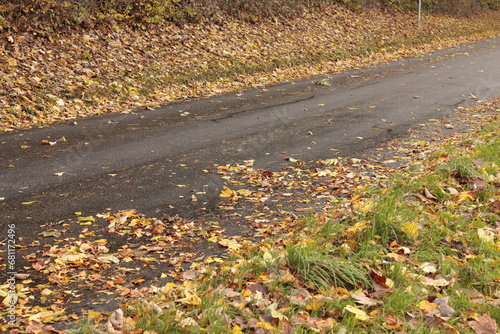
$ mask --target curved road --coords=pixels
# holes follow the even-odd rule
[[[82,120],[75,126],[67,124],[0,135],[0,207],[2,232],[8,223],[17,223],[19,236],[32,236],[41,223],[51,223],[74,217],[75,210],[88,215],[103,212],[109,207],[114,211],[133,208],[150,216],[180,214],[187,217],[202,208],[209,210],[218,203],[223,180],[218,175],[202,172],[208,166],[254,159],[256,168],[281,169],[287,156],[306,161],[343,156],[355,156],[397,136],[401,136],[415,124],[442,117],[457,107],[472,105],[474,98],[487,99],[500,94],[500,39],[494,39],[439,52],[428,56],[405,60],[328,77],[328,85],[317,85],[319,78],[284,84],[261,90],[252,90],[211,98],[172,104],[156,110]],[[189,201],[191,188],[207,195],[197,195],[198,202]],[[40,145],[43,140],[56,143],[52,145]],[[20,203],[35,201],[31,206]]]

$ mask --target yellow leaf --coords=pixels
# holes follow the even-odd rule
[[[46,296],[52,294],[52,291],[50,289],[46,288],[42,290],[41,293],[42,295]]]
[[[346,236],[352,237],[359,232],[365,230],[368,224],[368,222],[364,220],[363,220],[356,223],[352,226],[348,227],[345,231],[345,233],[348,235]]]
[[[240,326],[236,325],[232,328],[232,329],[231,333],[234,334],[243,334],[243,332]]]
[[[412,237],[417,237],[418,235],[418,225],[412,222],[407,222],[402,226],[401,230],[407,234],[407,236]]]
[[[251,290],[245,289],[241,292],[241,297],[245,298],[250,296],[254,293]]]
[[[273,309],[272,310],[271,308],[270,313],[273,318],[278,318],[280,320],[287,319],[288,321],[288,318],[283,314],[277,310]]]
[[[474,197],[468,192],[461,192],[459,195],[459,201],[464,201],[468,199],[472,201],[474,200]]]
[[[404,256],[396,253],[391,253],[387,254],[387,257],[389,257],[393,259],[398,262],[404,262],[408,259]]]
[[[355,318],[362,321],[366,321],[370,320],[370,318],[366,313],[366,312],[351,305],[347,305],[344,309],[344,311],[347,311],[354,314]]]
[[[94,222],[97,220],[92,216],[88,216],[86,217],[78,217],[78,221],[81,222]]]
[[[351,200],[351,202],[355,202],[359,200],[362,196],[363,195],[358,194],[354,196],[353,196]]]
[[[171,291],[177,287],[178,286],[174,283],[170,282],[166,284],[162,290],[163,293],[167,293]]]
[[[87,313],[87,317],[91,320],[96,320],[100,318],[101,317],[101,313],[100,312],[92,311],[94,310],[89,310]]]
[[[242,246],[239,242],[233,239],[223,239],[218,242],[221,246],[222,246],[226,247],[231,250],[237,250],[241,248]]]
[[[276,328],[273,325],[265,321],[261,321],[257,323],[257,326],[261,328],[267,330],[272,331]]]
[[[247,189],[239,189],[237,192],[238,195],[241,196],[246,197],[251,195],[252,193],[253,192]]]
[[[317,310],[324,306],[326,302],[325,300],[321,299],[313,299],[311,302],[306,305],[306,309],[309,310]]]
[[[393,288],[394,286],[394,280],[393,282],[390,278],[386,278],[385,283],[389,288]]]
[[[344,288],[340,287],[338,287],[335,289],[337,293],[346,295],[350,294],[350,292]]]
[[[229,188],[225,186],[224,186],[221,192],[220,197],[231,197],[233,195],[233,191]]]
[[[495,233],[492,231],[487,229],[483,229],[481,228],[477,230],[477,233],[480,240],[484,242],[493,242],[495,237]]]
[[[177,301],[190,305],[200,305],[201,303],[201,299],[196,293],[189,291],[185,291],[186,297],[179,300]]]
[[[287,270],[280,278],[279,276],[279,281],[286,283],[293,282],[296,280],[295,276],[292,274]]]
[[[418,304],[419,309],[426,314],[427,314],[439,309],[439,307],[437,304],[429,302],[430,301],[424,300]]]

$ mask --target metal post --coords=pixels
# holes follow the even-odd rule
[[[418,3],[418,27],[422,26],[421,25],[421,2],[423,1],[419,0]]]

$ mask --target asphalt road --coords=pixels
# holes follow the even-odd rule
[[[416,124],[443,117],[459,106],[469,106],[475,102],[474,97],[485,99],[500,95],[500,39],[494,39],[439,52],[428,56],[408,59],[324,78],[317,78],[260,89],[228,94],[223,96],[171,104],[157,110],[79,120],[77,125],[62,124],[46,128],[0,134],[0,231],[6,231],[9,223],[16,223],[18,236],[33,236],[40,224],[56,222],[75,217],[74,212],[92,215],[110,208],[114,211],[133,208],[149,216],[180,214],[187,217],[200,210],[209,211],[218,204],[223,180],[219,175],[202,172],[209,166],[253,159],[256,167],[274,170],[282,168],[288,156],[305,161],[345,156],[354,157],[398,136],[403,136]],[[192,190],[206,193],[195,202],[190,201]],[[43,139],[56,144],[42,146]],[[316,84],[326,78],[330,85]]]

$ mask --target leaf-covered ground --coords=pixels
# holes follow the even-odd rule
[[[326,159],[313,162],[289,160],[283,170],[256,170],[250,160],[227,166],[215,165],[205,171],[227,179],[216,214],[193,222],[176,216],[165,219],[146,217],[135,211],[110,212],[94,217],[76,212],[74,221],[47,222],[37,240],[20,240],[17,250],[25,262],[16,277],[15,295],[9,293],[9,281],[0,290],[1,308],[5,315],[14,297],[17,327],[9,326],[3,317],[0,330],[13,333],[53,333],[81,319],[82,302],[87,325],[80,325],[79,333],[129,333],[200,332],[217,333],[408,332],[495,333],[500,320],[498,247],[499,202],[498,120],[498,103],[463,111],[447,124],[436,121],[419,131],[406,143],[395,142],[369,156],[352,159]],[[498,12],[467,19],[424,17],[423,28],[415,27],[416,15],[367,12],[356,14],[334,7],[329,12],[313,13],[289,22],[246,24],[229,20],[225,25],[167,27],[138,32],[118,27],[104,31],[75,31],[57,35],[44,31],[23,32],[4,31],[0,80],[0,126],[3,132],[110,112],[127,112],[185,98],[193,98],[343,70],[414,55],[479,39],[498,35]],[[477,135],[461,138],[460,127],[493,123]],[[206,244],[216,255],[206,257],[192,251],[197,244]],[[235,235],[228,228],[232,223],[249,227],[249,235]],[[6,271],[8,254],[2,244],[2,271]],[[397,175],[392,175],[409,161],[418,167],[402,169]]]
[[[206,169],[228,180],[220,194],[221,204],[215,215],[190,221],[177,217],[162,219],[146,217],[135,211],[107,213],[94,217],[75,212],[74,221],[47,224],[36,240],[21,240],[18,249],[26,264],[16,277],[16,296],[9,294],[9,281],[2,286],[2,306],[5,311],[15,297],[18,328],[4,322],[0,329],[14,333],[56,333],[82,319],[81,308],[86,320],[79,325],[79,333],[164,333],[169,332],[204,333],[311,333],[316,332],[495,333],[500,317],[500,265],[498,256],[500,213],[500,142],[497,134],[499,102],[457,112],[454,117],[443,121],[434,120],[414,131],[407,141],[390,143],[373,154],[361,157],[303,161],[289,160],[281,171],[255,169],[251,161]],[[232,224],[245,225],[254,231],[248,235],[235,235],[224,228]],[[204,256],[191,250],[200,242],[212,246],[216,255]],[[465,135],[462,129],[483,127],[481,132]],[[343,268],[339,273],[331,268]]]
[[[129,112],[139,109],[150,108],[173,101],[212,95],[290,80],[346,70],[374,63],[388,61],[407,56],[416,56],[435,50],[498,35],[500,24],[500,12],[488,12],[469,18],[455,18],[424,15],[421,28],[417,27],[417,15],[373,10],[354,13],[342,7],[332,6],[320,12],[312,12],[287,21],[262,22],[251,24],[224,17],[219,24],[194,24],[182,26],[159,26],[140,31],[117,25],[93,30],[73,30],[58,33],[38,28],[29,31],[3,30],[0,48],[0,130],[5,131],[72,120],[96,114]]]
[[[367,158],[317,162],[308,166],[298,161],[285,172],[254,171],[248,163],[223,169],[223,173],[231,175],[229,185],[219,194],[229,202],[250,201],[258,207],[260,199],[287,196],[289,189],[310,190],[308,198],[317,211],[299,219],[292,218],[295,214],[282,212],[282,218],[272,221],[261,206],[258,214],[244,218],[258,222],[257,231],[264,238],[257,242],[210,232],[203,238],[227,248],[231,255],[227,261],[216,259],[191,259],[189,267],[173,276],[174,281],[139,290],[137,298],[129,299],[108,317],[90,311],[86,326],[80,326],[80,331],[100,329],[109,333],[158,333],[175,332],[198,333],[445,333],[497,333],[500,319],[500,242],[500,140],[497,135],[499,102],[462,112],[459,121],[483,126],[480,131],[467,135],[453,133],[441,137],[439,141],[429,141],[427,131],[417,131],[412,140],[384,153],[393,159],[379,162]],[[410,157],[411,163],[390,174],[384,165],[392,164]],[[436,121],[433,128],[449,129],[460,124],[452,122],[441,123]],[[329,199],[322,205],[317,204],[325,197]]]

